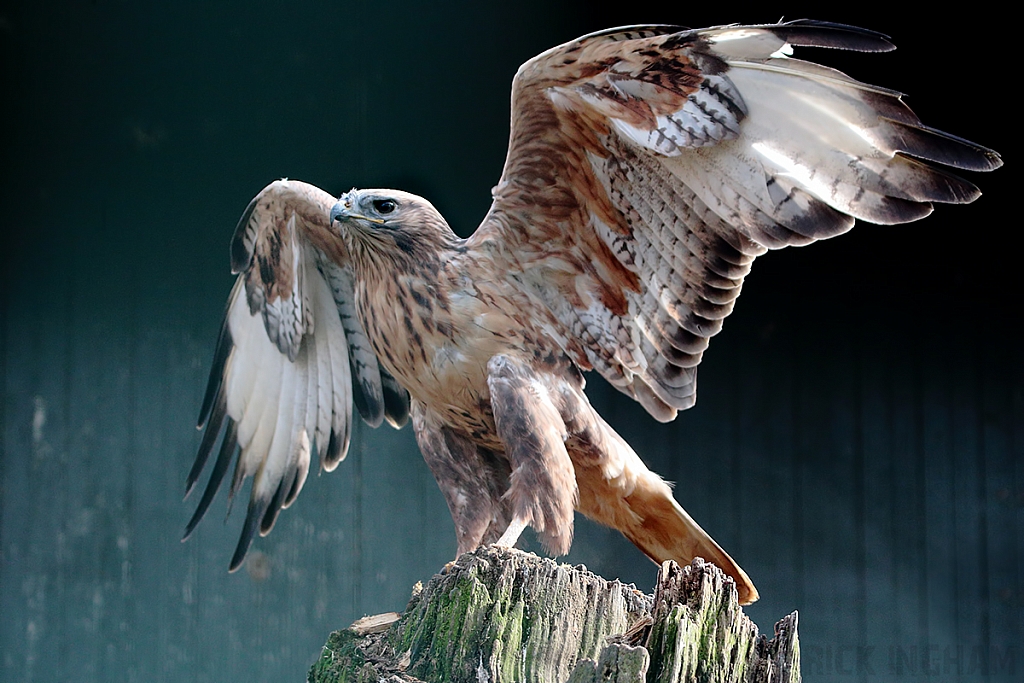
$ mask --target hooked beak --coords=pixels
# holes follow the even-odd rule
[[[336,221],[347,221],[351,219],[360,219],[379,225],[385,223],[384,219],[368,217],[354,212],[352,202],[348,194],[340,196],[339,200],[332,208],[329,215],[332,227]]]

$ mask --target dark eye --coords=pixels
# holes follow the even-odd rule
[[[388,199],[375,199],[372,203],[375,210],[382,215],[389,214],[397,209],[397,204],[394,200]]]

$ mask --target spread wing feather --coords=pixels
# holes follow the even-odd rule
[[[696,368],[706,347],[730,313],[754,258],[770,249],[806,244],[846,232],[859,219],[882,224],[909,222],[930,214],[933,202],[962,203],[976,199],[979,190],[943,167],[979,171],[995,169],[1002,163],[993,151],[923,125],[894,91],[861,83],[835,70],[791,57],[794,45],[884,52],[894,47],[884,35],[839,24],[799,21],[776,25],[719,27],[697,31],[661,26],[634,27],[600,32],[549,50],[521,67],[514,81],[510,150],[490,211],[472,240],[485,251],[488,243],[496,266],[546,305],[565,328],[566,349],[583,369],[595,369],[621,391],[635,398],[656,418],[665,422],[696,401]]]
[[[307,477],[314,448],[323,470],[332,471],[348,452],[353,402],[368,425],[377,426],[385,420],[398,427],[409,417],[409,396],[380,365],[355,314],[352,281],[342,243],[330,235],[329,212],[336,199],[306,183],[285,180],[274,182],[253,199],[242,216],[231,244],[232,269],[239,275],[230,296],[198,425],[206,430],[186,485],[186,496],[192,490],[223,431],[220,450],[205,492],[185,532],[186,539],[207,511],[234,457],[235,467],[229,491],[230,501],[249,477],[253,482],[242,533],[230,565],[232,571],[240,566],[256,532],[269,534],[279,513],[295,500]]]

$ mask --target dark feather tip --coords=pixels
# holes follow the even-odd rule
[[[376,397],[381,392],[373,392],[374,387],[367,382],[361,382],[353,372],[353,398],[360,415],[366,424],[373,428],[379,427],[383,421],[385,413],[385,405],[383,400]]]
[[[262,519],[268,508],[271,501],[267,499],[251,499],[249,505],[243,529],[229,566],[229,572],[235,572],[242,564]]]
[[[884,225],[892,225],[913,222],[921,219],[931,214],[934,206],[927,202],[920,202],[894,197],[885,197],[876,205],[874,213],[866,218],[874,223]]]
[[[912,156],[965,170],[985,172],[994,170],[1003,165],[999,153],[962,138],[921,124],[913,124],[897,121],[889,121],[889,140],[894,147]]]
[[[219,396],[222,384],[225,364],[233,346],[233,340],[229,327],[229,319],[230,309],[241,285],[241,281],[236,281],[229,296],[215,348],[214,359],[212,364],[202,405],[197,423],[197,429],[202,429],[206,423],[212,407]]]
[[[300,483],[304,481],[308,468],[300,468],[296,467],[295,474],[289,487],[287,495],[284,500],[283,507],[289,507],[295,500],[299,492]]]
[[[932,201],[946,203],[960,204],[972,202],[982,195],[980,189],[973,184],[951,173],[945,172],[941,169],[926,163],[908,158],[907,162],[927,167],[931,183],[918,189],[919,196],[912,197],[918,201]]]
[[[204,493],[196,510],[186,527],[182,540],[186,541],[190,536],[207,511],[218,490],[237,447],[237,434],[236,425],[233,420],[227,418],[228,423],[217,460]]]
[[[249,268],[252,257],[252,250],[245,245],[245,237],[249,223],[262,192],[249,202],[234,231],[230,247],[230,253],[232,273],[237,274]]]
[[[189,496],[210,455],[218,437],[226,414],[225,402],[221,398],[218,402],[205,431],[193,465],[187,478],[186,484],[185,499]]]
[[[359,414],[365,421],[370,421],[367,419],[368,407],[367,400],[362,388],[361,383],[357,381],[352,381],[352,392],[353,402]],[[354,363],[353,363],[352,377],[357,377]]]
[[[408,422],[410,407],[410,398],[408,392],[389,374],[381,368],[383,394],[385,407],[385,416],[388,422],[396,429],[403,427]]]
[[[885,52],[894,50],[895,46],[885,34],[854,26],[839,23],[802,19],[766,27],[788,43],[795,46],[818,47],[866,52]]]
[[[285,474],[280,483],[264,514],[260,523],[260,535],[265,536],[270,533],[282,508],[287,492],[291,489],[291,485],[295,477],[297,467]]]
[[[328,471],[332,471],[347,454],[349,444],[345,439],[341,438],[332,430],[329,440],[327,449],[322,459],[322,468]]]

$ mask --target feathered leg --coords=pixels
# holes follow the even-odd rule
[[[411,411],[414,431],[421,451],[446,500],[456,528],[459,554],[470,551],[483,544],[494,543],[507,528],[511,517],[511,505],[504,495],[508,488],[510,472],[507,462],[493,453],[476,445],[467,437],[445,426],[418,401],[413,401]]]
[[[558,409],[551,400],[552,390],[546,383],[559,380],[538,373],[530,367],[509,356],[497,355],[488,362],[488,384],[497,433],[505,448],[512,470],[508,496],[512,501],[513,518],[509,527],[499,540],[499,544],[512,546],[525,526],[531,526],[536,530],[546,548],[555,555],[567,554],[572,541],[574,508],[577,497],[577,487],[573,465],[565,448],[566,428]]]

